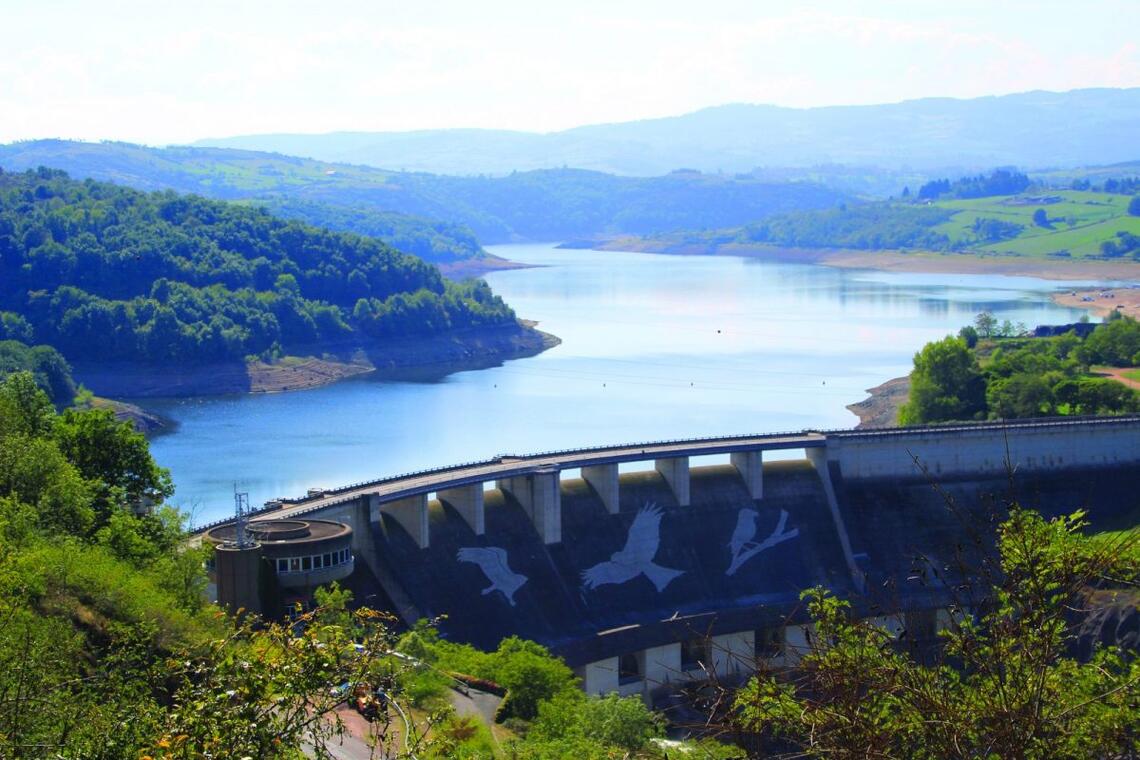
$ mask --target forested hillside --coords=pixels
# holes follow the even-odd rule
[[[389,337],[438,334],[460,328],[514,323],[514,312],[482,282],[453,283],[444,280],[436,268],[373,239],[321,229],[276,218],[263,210],[167,192],[144,193],[107,183],[71,180],[60,171],[42,169],[19,174],[0,173],[0,338],[51,344],[70,359],[126,360],[168,364],[276,355],[314,344],[381,341]]]
[[[40,140],[0,146],[0,168],[19,172],[44,166],[65,170],[73,177],[108,181],[146,191],[167,189],[225,200],[261,199],[256,203],[277,215],[328,228],[376,237],[399,250],[439,264],[488,258],[470,229],[461,224],[399,213],[354,200],[338,205],[281,196],[307,182],[331,182],[336,173],[313,164],[300,177],[290,168],[304,162],[299,159],[244,152],[185,149],[155,149],[124,143],[83,143],[58,140]],[[215,160],[217,153],[227,160]]]
[[[442,640],[426,623],[399,639],[383,612],[347,609],[353,595],[333,585],[315,591],[316,610],[284,622],[248,619],[242,624],[206,600],[208,548],[193,547],[182,527],[183,515],[160,503],[173,492],[169,473],[154,462],[145,439],[104,410],[55,409],[29,372],[8,373],[0,364],[0,757],[5,759],[78,758],[97,760],[249,757],[270,760],[336,756],[345,725],[331,716],[348,706],[360,690],[384,689],[384,706],[397,705],[390,721],[354,721],[358,735],[375,743],[375,757],[661,758],[656,741],[664,734],[664,721],[636,697],[586,697],[571,670],[541,646],[512,637],[488,654]],[[457,713],[448,699],[457,669],[484,679],[481,683],[506,694],[499,709],[495,737],[479,718]],[[708,758],[742,757],[736,748],[707,741],[676,746],[679,753]],[[418,710],[410,729],[397,717],[414,706]]]
[[[276,214],[339,230],[378,236],[399,249],[441,264],[480,254],[472,233],[484,244],[526,240],[551,241],[614,234],[644,234],[742,225],[781,212],[829,207],[850,199],[848,194],[813,183],[772,181],[751,175],[726,175],[679,171],[657,177],[623,177],[568,168],[515,173],[505,176],[449,176],[402,172],[241,150],[181,147],[161,149],[118,143],[86,143],[48,140],[0,145],[0,166],[15,171],[47,166],[69,171],[73,176],[107,180],[145,190],[170,189],[224,199],[253,201]]]

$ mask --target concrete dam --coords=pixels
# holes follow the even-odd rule
[[[1067,418],[862,431],[821,431],[624,445],[495,459],[348,486],[278,503],[253,515],[252,523],[331,521],[349,526],[351,553],[336,568],[356,568],[351,580],[358,600],[381,599],[406,621],[439,617],[442,635],[488,649],[512,634],[544,643],[578,670],[587,691],[650,695],[657,686],[706,666],[728,677],[746,670],[757,653],[790,663],[807,636],[798,596],[803,589],[820,584],[851,600],[858,614],[929,636],[967,603],[960,598],[960,578],[990,547],[992,528],[1014,501],[1052,516],[1086,507],[1096,529],[1130,527],[1140,509],[1140,416],[1086,419]],[[294,589],[329,578],[328,553],[292,558],[279,546],[273,548],[278,576]],[[233,526],[204,527],[219,538]]]

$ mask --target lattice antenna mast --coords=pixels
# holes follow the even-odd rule
[[[235,483],[234,502],[235,500],[235,534],[236,546],[240,549],[248,548],[253,542],[249,539],[247,531],[249,516],[249,497],[247,492],[237,492]]]

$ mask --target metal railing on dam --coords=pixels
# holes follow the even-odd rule
[[[571,469],[612,466],[628,462],[680,460],[695,456],[801,449],[873,450],[875,445],[908,440],[935,441],[951,449],[956,440],[988,435],[992,440],[1007,436],[1046,435],[1055,437],[1068,432],[1092,433],[1097,430],[1140,431],[1140,414],[1116,417],[1073,417],[949,424],[900,428],[819,430],[645,442],[517,455],[506,454],[490,459],[395,475],[325,490],[316,495],[280,500],[279,505],[253,511],[252,518],[291,517],[339,506],[366,496],[376,496],[380,502],[393,502],[434,492],[473,486],[491,481],[507,482],[511,479]],[[193,528],[196,534],[231,520],[227,518]]]

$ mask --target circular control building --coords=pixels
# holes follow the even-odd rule
[[[270,519],[249,522],[245,529],[248,546],[237,547],[237,527],[233,524],[220,525],[206,532],[204,539],[215,546],[214,571],[218,601],[226,606],[260,612],[262,606],[252,597],[251,576],[272,574],[275,585],[283,591],[304,595],[318,586],[347,578],[354,571],[354,558],[351,546],[352,529],[344,523],[313,519]],[[254,566],[260,569],[255,573],[251,571]]]

